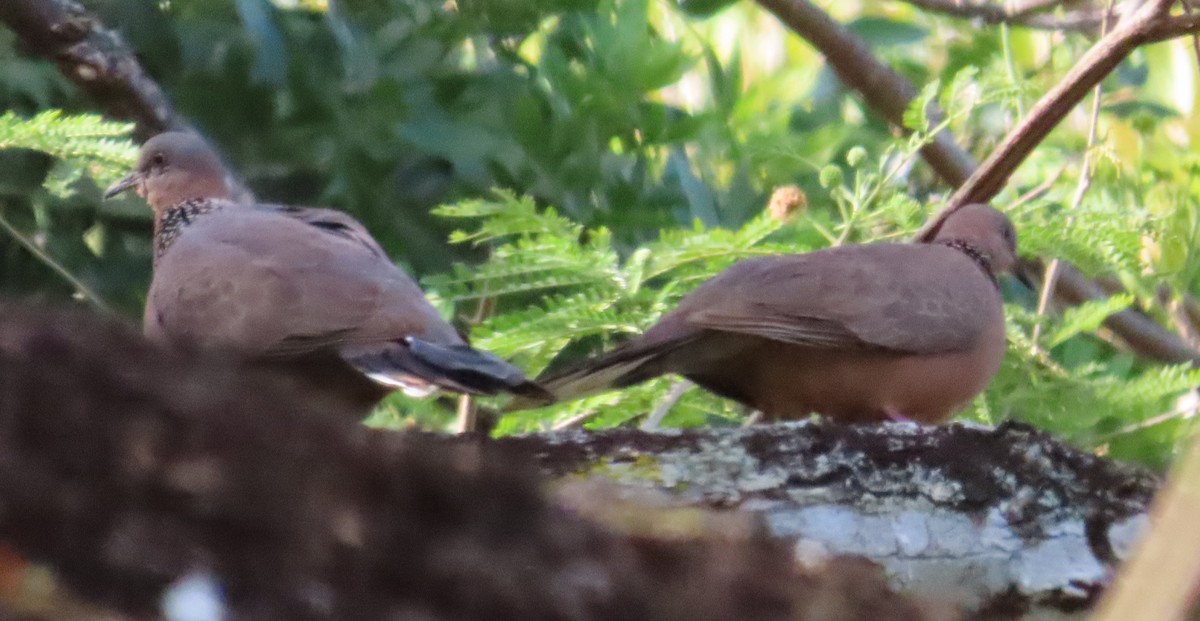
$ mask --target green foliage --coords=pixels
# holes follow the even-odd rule
[[[798,252],[840,243],[904,240],[950,192],[919,159],[919,149],[943,130],[981,160],[1092,43],[1082,36],[977,26],[893,4],[864,3],[834,7],[837,16],[920,89],[903,122],[914,133],[903,138],[838,82],[825,62],[754,4],[714,0],[374,0],[333,4],[318,0],[246,0],[152,3],[99,0],[88,4],[131,43],[181,112],[213,139],[263,200],[342,207],[362,220],[394,257],[422,277],[435,303],[469,330],[476,344],[510,357],[532,373],[598,351],[644,329],[694,286],[739,258],[761,253]],[[1181,41],[1140,49],[1104,82],[1096,143],[1089,147],[1086,107],[1058,127],[1021,167],[994,203],[1014,215],[1024,253],[1058,257],[1121,283],[1138,301],[1129,308],[1174,328],[1168,305],[1200,293],[1200,121],[1190,47]],[[98,189],[131,164],[128,127],[53,111],[96,109],[50,65],[22,58],[11,32],[0,35],[0,185],[0,290],[62,300],[86,291],[132,317],[139,315],[150,263],[148,210],[135,198],[102,204]],[[1128,297],[1037,315],[1037,293],[1007,285],[1010,351],[999,377],[964,416],[985,421],[1018,417],[1110,454],[1158,464],[1170,459],[1176,441],[1193,431],[1195,371],[1139,360],[1100,326],[1103,316],[1131,304]],[[639,387],[502,419],[500,433],[550,427],[590,414],[589,427],[635,424],[662,401],[674,380],[666,377]],[[664,425],[738,424],[743,411],[700,390],[690,390],[670,411]],[[397,397],[377,413],[373,424],[444,427],[453,417],[448,401],[410,402]],[[782,185],[795,185],[809,206],[784,223],[762,215],[769,195]],[[1084,169],[1091,173],[1082,202],[1075,200]],[[944,119],[927,113],[934,101],[945,111]]]
[[[479,222],[471,232],[455,231],[451,240],[489,246],[491,260],[473,267],[458,266],[453,274],[426,278],[424,285],[455,306],[486,300],[497,312],[473,332],[473,344],[509,356],[531,372],[545,368],[561,349],[573,341],[591,339],[602,345],[611,345],[614,337],[638,333],[654,321],[690,288],[737,258],[787,250],[781,246],[763,241],[781,226],[768,218],[758,218],[737,231],[696,227],[664,232],[660,239],[638,248],[623,259],[614,249],[612,235],[604,228],[587,229],[559,215],[552,209],[538,210],[533,201],[501,192],[494,201],[475,200],[438,209],[440,215]]]
[[[102,224],[98,223],[82,230],[73,226],[69,234],[62,234],[61,222],[53,215],[78,208],[75,194],[87,188],[96,195],[95,182],[111,181],[132,167],[135,150],[128,138],[132,128],[131,124],[110,122],[95,114],[67,115],[52,108],[27,119],[10,110],[0,116],[0,158],[10,164],[0,176],[0,189],[16,187],[18,196],[0,197],[0,228],[21,258],[21,262],[11,261],[13,270],[0,274],[0,284],[16,288],[31,274],[33,283],[41,284],[47,278],[54,280],[55,288],[89,300],[95,305],[107,309],[108,284],[121,283],[117,278],[97,278],[71,264],[85,252],[95,257],[104,254],[110,241]],[[69,256],[66,262],[54,258],[61,254]],[[61,252],[65,247],[73,247],[75,252]]]
[[[1063,312],[1059,324],[1051,334],[1049,334],[1042,345],[1052,349],[1072,338],[1081,334],[1093,332],[1100,328],[1103,321],[1111,315],[1124,310],[1130,306],[1134,300],[1133,296],[1128,294],[1117,294],[1105,300],[1095,301],[1090,301],[1068,309]]]
[[[490,200],[475,200],[441,208],[439,214],[474,225],[451,235],[458,242],[489,246],[491,259],[482,264],[426,279],[424,284],[467,316],[487,307],[491,313],[473,328],[473,343],[507,357],[533,372],[591,352],[605,350],[648,327],[696,285],[743,257],[805,251],[847,239],[881,241],[909,235],[919,224],[908,201],[896,196],[874,207],[868,220],[849,210],[840,221],[828,222],[812,213],[786,225],[763,216],[737,230],[693,228],[671,231],[623,256],[612,249],[613,239],[604,229],[586,229],[548,208],[539,210],[531,200],[503,193]],[[989,423],[1015,417],[1056,431],[1083,445],[1100,445],[1117,455],[1155,461],[1166,456],[1188,426],[1177,417],[1154,423],[1180,397],[1200,383],[1200,370],[1139,364],[1129,355],[1114,352],[1091,336],[1108,316],[1131,306],[1134,297],[1126,294],[1074,307],[1059,315],[1035,315],[1033,291],[1018,293],[1024,303],[1008,305],[1010,350],[1000,375],[966,415]],[[592,428],[638,422],[665,400],[674,380],[661,379],[628,389],[505,417],[500,433],[549,429],[583,417]],[[693,388],[670,410],[664,425],[734,424],[746,415],[736,406]],[[1037,220],[1023,221],[1016,212],[1021,231],[1035,231]],[[852,196],[850,186],[833,189]],[[1043,334],[1034,345],[1035,326]]]
[[[77,177],[85,171],[96,180],[115,179],[115,172],[130,168],[134,160],[134,149],[127,137],[132,130],[132,124],[108,122],[98,115],[90,114],[66,116],[59,110],[46,110],[29,119],[22,119],[11,110],[0,116],[0,149],[27,149],[43,152],[57,159],[59,164],[74,168]]]
[[[1160,466],[1170,459],[1178,442],[1193,432],[1194,390],[1200,379],[1200,372],[1185,365],[1161,366],[1141,364],[1128,354],[1114,354],[1090,335],[1065,341],[1048,351],[1034,347],[1029,328],[1037,320],[1028,309],[1009,305],[1009,351],[1000,373],[976,405],[973,415],[986,422],[995,422],[1012,416],[1042,428],[1051,429],[1075,442],[1119,457],[1139,459]],[[1053,327],[1061,322],[1049,322]]]

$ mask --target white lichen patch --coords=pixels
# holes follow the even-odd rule
[[[763,512],[772,535],[793,540],[798,562],[810,561],[815,549],[826,555],[863,555],[883,565],[897,589],[977,605],[981,598],[1015,587],[1019,592],[1031,595],[1070,588],[1072,584],[1098,584],[1105,579],[1107,568],[1090,550],[1082,520],[1069,520],[1046,525],[1043,538],[1033,543],[1013,530],[999,510],[992,510],[981,520],[934,506],[888,513],[865,512],[857,507],[832,505],[796,507],[781,503]]]
[[[673,451],[661,453],[657,456],[662,485],[669,488],[678,489],[685,486],[687,495],[695,495],[724,504],[740,502],[745,494],[759,492],[782,487],[787,479],[773,469],[764,469],[757,458],[749,454],[741,444],[727,440],[704,444],[693,451]]]
[[[1109,527],[1108,534],[1109,543],[1117,559],[1124,560],[1132,553],[1143,534],[1149,530],[1150,524],[1148,516],[1144,514],[1139,514],[1127,519],[1114,523]]]

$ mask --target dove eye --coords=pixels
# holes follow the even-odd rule
[[[151,161],[152,167],[160,168],[166,165],[166,157],[161,153],[157,153],[152,156]]]
[[[1003,237],[1008,246],[1014,250],[1016,245],[1016,234],[1014,229],[1010,226],[1004,228],[1003,233]]]

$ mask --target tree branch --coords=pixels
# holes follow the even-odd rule
[[[961,2],[954,0],[900,0],[923,10],[971,20],[978,20],[988,24],[1007,24],[1043,30],[1054,30],[1074,32],[1089,35],[1099,34],[1105,19],[1105,10],[1097,7],[1067,12],[1059,16],[1045,15],[1044,12],[1061,4],[1060,0],[1038,0],[1022,3]],[[1158,20],[1147,32],[1147,41],[1162,41],[1200,32],[1200,14],[1185,14]],[[1108,16],[1111,24],[1121,17],[1121,11],[1132,4],[1123,3],[1116,6]]]
[[[1192,35],[1200,32],[1200,13],[1189,13],[1191,14],[1180,15],[1161,20],[1154,24],[1148,29],[1147,40],[1151,42],[1170,40],[1181,36]]]
[[[0,0],[0,20],[19,36],[25,52],[56,62],[61,73],[87,93],[111,116],[135,122],[135,135],[142,141],[167,130],[196,131],[177,111],[161,88],[144,70],[134,54],[117,33],[106,27],[76,0]],[[224,165],[236,201],[254,201],[253,194],[231,167]]]
[[[1061,15],[1044,15],[1048,11],[1063,4],[1060,0],[1038,0],[1022,3],[962,2],[955,0],[901,0],[906,3],[926,11],[939,13],[959,18],[982,21],[987,24],[1008,24],[1046,30],[1060,30],[1091,34],[1098,33],[1104,20],[1104,9],[1090,8],[1066,12]],[[1119,14],[1119,7],[1108,17],[1113,21]]]
[[[771,12],[825,55],[827,61],[842,82],[860,93],[869,105],[895,126],[903,127],[902,119],[909,102],[917,96],[917,90],[905,78],[875,58],[866,42],[807,0],[758,0],[759,4]],[[948,131],[941,131],[934,137],[933,142],[922,149],[921,155],[944,181],[953,186],[963,183],[974,169],[974,163],[970,155],[955,143]],[[933,111],[930,116],[934,123],[938,122],[940,111]]]
[[[130,49],[114,31],[105,27],[76,0],[4,0],[0,5],[0,20],[20,37],[26,52],[57,62],[61,72],[86,92],[112,116],[132,121],[137,125],[136,134],[143,140],[162,131],[187,127],[157,83],[146,74]]]
[[[833,424],[796,423],[735,429],[698,429],[659,434],[620,429],[586,433],[573,431],[500,439],[498,445],[536,459],[542,471],[558,478],[601,477],[627,486],[676,491],[684,502],[763,513],[771,533],[792,543],[799,552],[822,550],[828,554],[862,554],[884,565],[900,589],[978,609],[1007,596],[1034,606],[1077,607],[1090,603],[1140,527],[1157,479],[1067,447],[1043,434],[1021,425],[1005,425],[993,430],[954,425],[925,429],[906,424],[851,427]]]
[[[1120,21],[1112,31],[1093,46],[1052,89],[1043,96],[1018,125],[954,194],[943,211],[918,234],[919,239],[930,238],[946,215],[964,204],[990,201],[1004,186],[1012,174],[1028,155],[1089,91],[1137,47],[1149,41],[1156,28],[1168,18],[1170,9],[1176,0],[1149,0],[1127,19]]]
[[[1200,352],[1178,336],[1168,331],[1151,318],[1137,310],[1130,308],[1109,316],[1103,324],[1118,335],[1140,356],[1169,364],[1188,363],[1200,364]],[[1094,281],[1089,279],[1073,266],[1061,261],[1055,288],[1056,296],[1073,306],[1088,301],[1106,299],[1111,294]],[[1025,262],[1028,267],[1041,270],[1039,262]]]
[[[961,194],[970,178],[974,187],[986,182],[993,190],[986,198],[977,190],[968,195],[971,199],[986,202],[1003,186],[1015,168],[1053,127],[1120,59],[1113,56],[1117,51],[1126,54],[1139,43],[1186,34],[1200,28],[1200,17],[1193,15],[1170,17],[1166,12],[1173,0],[1157,0],[1142,7],[1140,21],[1119,26],[1084,57],[1094,63],[1101,62],[1109,68],[1103,73],[1080,63],[1067,77],[1075,81],[1074,87],[1064,88],[1066,81],[1040,101],[1021,126],[1012,131],[995,153],[1007,153],[1002,162],[994,153],[989,174],[977,168],[971,157],[947,139],[952,148],[927,148],[921,155],[949,185],[960,186]],[[866,43],[806,0],[757,0],[824,54],[841,79],[860,92],[867,103],[898,125],[898,117],[915,96],[916,90],[906,79],[875,58]],[[1200,361],[1200,352],[1146,316],[1130,309],[1109,318],[1106,324],[1140,355],[1163,362]],[[1103,290],[1067,263],[1063,263],[1063,269],[1055,288],[1057,294],[1077,303],[1103,294]],[[945,217],[962,202],[961,197],[930,219],[913,238],[918,241],[929,241]],[[1074,102],[1065,107],[1051,96],[1055,93],[1074,97]]]

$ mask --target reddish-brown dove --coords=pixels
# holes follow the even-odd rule
[[[985,205],[967,205],[951,214],[930,244],[881,243],[835,247],[804,254],[744,259],[697,288],[644,334],[569,371],[538,378],[539,383],[559,401],[635,384],[666,373],[680,374],[712,392],[748,405],[773,418],[799,418],[815,412],[845,423],[908,419],[926,423],[943,421],[982,391],[999,368],[1005,351],[1005,323],[996,274],[1011,271],[1016,261],[1016,234],[1007,216]],[[538,405],[524,400],[518,407]]]
[[[514,366],[490,354],[472,349],[427,301],[417,284],[391,261],[363,226],[348,215],[328,209],[242,204],[232,201],[221,163],[203,140],[194,134],[173,132],[158,135],[143,144],[135,171],[106,190],[107,198],[134,187],[154,211],[154,272],[144,312],[144,331],[150,338],[170,345],[229,351],[305,373],[307,379],[345,394],[368,408],[394,388],[412,395],[424,395],[438,388],[474,394],[516,393],[532,398],[546,395]]]

